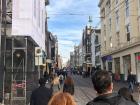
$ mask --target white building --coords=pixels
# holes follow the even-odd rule
[[[12,6],[12,35],[19,36],[30,36],[39,46],[40,47],[45,51],[45,9],[46,11],[45,6],[45,0],[12,0],[13,5]]]
[[[91,38],[92,42],[91,40],[92,46],[92,67],[100,67],[101,69],[101,53],[100,48],[101,44],[100,37],[101,33],[100,29],[93,29],[93,32]]]

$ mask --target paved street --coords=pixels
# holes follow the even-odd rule
[[[74,78],[75,86],[75,97],[77,104],[78,105],[86,105],[86,103],[90,100],[92,100],[95,96],[96,98],[96,93],[93,88],[92,83],[90,79],[91,78],[82,78],[82,76],[76,75],[74,75],[73,78]],[[121,83],[123,82],[116,83],[115,81],[114,86],[114,91],[117,92],[120,87],[122,87],[127,86],[127,83]],[[135,92],[133,94],[134,98],[138,101],[139,94],[137,89],[136,88],[135,86]]]

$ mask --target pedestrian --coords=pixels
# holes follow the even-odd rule
[[[2,97],[0,97],[0,105],[2,105]]]
[[[95,89],[97,93],[97,97],[95,98],[91,101],[86,104],[87,105],[136,105],[133,103],[129,103],[129,101],[124,98],[120,97],[119,95],[115,94],[112,92],[113,88],[113,83],[111,79],[110,73],[108,71],[102,70],[98,70],[100,71],[96,71],[96,73],[92,76],[92,80],[94,88]]]
[[[115,74],[115,78],[116,82],[119,82],[120,78],[120,75],[117,71]]]
[[[51,89],[53,90],[53,94],[54,93],[60,90],[60,83],[59,78],[56,73],[55,75],[54,73],[53,79],[51,83]]]
[[[123,87],[119,89],[118,94],[127,100],[128,100],[129,104],[132,103],[136,105],[138,105],[138,103],[134,100],[133,96],[128,88],[124,87]]]
[[[62,74],[59,75],[60,85],[64,84],[63,83],[64,78]]]
[[[45,77],[47,84],[49,80],[49,75],[47,71],[45,71],[44,74],[44,79]]]
[[[32,93],[30,99],[30,105],[48,105],[48,103],[52,95],[52,90],[46,87],[45,86],[46,82],[45,78],[40,78],[39,80],[39,84],[40,84],[39,88],[35,89]]]
[[[73,95],[72,97],[69,93],[63,92],[59,92],[55,93],[49,102],[49,104],[47,105],[76,105],[76,103],[73,97]]]
[[[67,76],[64,82],[63,91],[63,92],[67,92],[71,94],[72,95],[74,95],[74,82],[72,78],[73,77]]]
[[[132,72],[129,72],[127,79],[128,83],[128,87],[131,92],[133,93],[134,89],[134,78],[132,74]]]

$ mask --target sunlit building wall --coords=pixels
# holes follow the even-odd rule
[[[140,41],[139,16],[139,0],[100,0],[99,5],[100,9],[101,21],[101,44],[102,64],[102,68],[113,72],[114,76],[115,75],[119,74],[120,80],[126,80],[129,73],[132,72],[136,79],[136,81],[140,82],[140,56]]]
[[[13,12],[12,17],[13,17],[12,20],[12,35],[21,36],[28,36],[32,37],[39,46],[45,51],[45,9],[46,11],[45,6],[45,0],[12,0],[13,5],[12,8],[12,14]]]

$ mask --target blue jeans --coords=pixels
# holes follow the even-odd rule
[[[134,89],[134,86],[132,82],[129,82],[129,89],[132,93]]]

